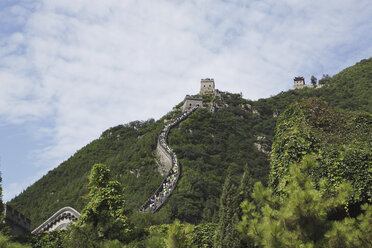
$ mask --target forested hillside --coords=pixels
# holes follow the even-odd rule
[[[280,193],[287,184],[287,178],[289,167],[293,164],[298,163],[303,160],[303,156],[314,155],[318,164],[311,173],[313,181],[319,184],[322,180],[326,180],[327,184],[327,189],[331,192],[339,185],[346,182],[352,186],[353,190],[349,203],[366,203],[372,201],[372,174],[371,170],[372,166],[372,152],[371,148],[372,140],[372,115],[365,112],[337,111],[329,107],[327,103],[322,101],[317,98],[312,98],[292,104],[280,117],[276,128],[275,137],[272,149],[270,180],[270,185],[273,190]]]
[[[169,137],[169,143],[178,156],[182,167],[182,174],[176,189],[166,204],[156,215],[158,223],[167,223],[176,218],[190,223],[217,222],[222,186],[228,173],[234,183],[238,183],[245,167],[249,167],[253,181],[261,181],[266,185],[269,178],[269,154],[274,134],[277,117],[292,103],[304,98],[318,97],[337,109],[372,111],[372,58],[360,62],[325,81],[325,86],[319,89],[307,88],[299,90],[283,92],[273,97],[256,101],[245,100],[238,94],[222,93],[221,98],[224,103],[214,114],[206,109],[199,109],[172,131]],[[111,128],[103,133],[100,138],[87,145],[58,167],[50,172],[10,202],[18,210],[31,218],[33,228],[37,226],[61,207],[70,206],[81,212],[86,203],[84,196],[88,193],[88,175],[94,163],[106,163],[125,189],[126,207],[130,213],[135,214],[138,208],[158,186],[162,179],[158,172],[154,154],[157,136],[165,119],[169,119],[179,114],[179,110],[175,110],[157,121],[135,122]]]

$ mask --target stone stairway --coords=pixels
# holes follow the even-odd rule
[[[166,161],[171,161],[170,165],[171,165],[167,175],[164,179],[161,184],[148,200],[139,208],[139,212],[145,212],[152,211],[153,214],[158,211],[168,198],[176,187],[181,171],[180,165],[176,155],[171,148],[167,145],[167,138],[169,133],[171,129],[184,120],[194,111],[198,108],[197,106],[193,108],[186,111],[180,116],[170,121],[164,125],[158,137],[157,153],[160,157],[161,162]]]

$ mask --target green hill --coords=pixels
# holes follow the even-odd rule
[[[317,89],[309,88],[281,93],[271,98],[254,101],[244,99],[238,94],[222,93],[219,101],[223,107],[212,113],[204,109],[199,109],[172,131],[169,137],[169,145],[174,148],[182,167],[182,174],[176,189],[165,206],[157,214],[160,222],[168,222],[176,218],[192,223],[216,221],[222,187],[225,177],[229,173],[234,181],[238,182],[246,164],[250,167],[256,181],[268,182],[270,168],[268,152],[271,148],[277,117],[287,106],[303,98],[318,97],[324,100],[337,109],[372,111],[372,58],[360,62],[329,79],[324,87]],[[104,163],[109,165],[116,177],[125,187],[126,206],[133,215],[138,208],[160,184],[162,177],[157,172],[157,164],[154,158],[157,136],[165,120],[176,116],[181,112],[177,110],[169,113],[158,121],[150,120],[143,122],[135,122],[111,128],[103,133],[100,138],[87,145],[59,166],[52,170],[10,202],[19,211],[30,217],[33,227],[37,226],[59,209],[65,206],[72,206],[80,212],[86,203],[84,196],[88,193],[87,184],[89,171],[94,163]]]
[[[326,179],[330,191],[343,182],[347,182],[352,185],[353,190],[351,202],[358,203],[372,202],[372,152],[371,148],[372,140],[372,115],[365,112],[336,111],[328,106],[328,104],[316,98],[312,98],[290,105],[280,117],[276,129],[276,133],[272,149],[270,180],[271,186],[275,191],[280,192],[287,184],[288,169],[293,164],[299,163],[305,155],[314,154],[316,157],[318,165],[311,173],[314,181],[319,183],[320,179]]]

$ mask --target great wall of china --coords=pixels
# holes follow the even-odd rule
[[[188,117],[193,112],[198,108],[202,108],[203,106],[201,95],[210,93],[215,94],[215,84],[213,79],[208,78],[201,80],[201,86],[199,96],[186,96],[182,108],[183,114],[175,119],[170,121],[165,125],[164,125],[162,130],[158,137],[157,146],[157,155],[162,165],[167,171],[167,175],[157,189],[145,202],[139,209],[139,212],[145,212],[152,211],[153,214],[158,211],[169,197],[175,188],[177,184],[181,172],[181,168],[178,159],[176,155],[166,142],[170,131],[173,128]]]
[[[157,155],[159,159],[164,166],[169,169],[167,175],[157,189],[145,202],[139,209],[139,212],[145,212],[152,211],[152,214],[156,212],[160,209],[176,187],[181,172],[181,168],[177,156],[167,143],[167,140],[170,130],[184,120],[193,112],[199,107],[195,105],[193,108],[185,110],[182,115],[172,120],[167,124],[163,126],[162,130],[158,137],[157,146]]]
[[[161,164],[167,173],[167,175],[164,179],[161,184],[143,205],[139,209],[140,212],[146,212],[150,211],[154,213],[160,209],[176,187],[181,172],[181,168],[177,156],[167,144],[167,140],[170,130],[184,120],[197,109],[203,107],[202,99],[201,95],[206,94],[216,94],[214,79],[201,79],[201,86],[199,95],[193,96],[186,95],[182,109],[183,113],[178,117],[168,122],[163,128],[158,137],[157,144],[157,156]],[[34,234],[52,231],[60,229],[66,229],[69,223],[77,221],[81,213],[70,207],[64,207],[58,211],[30,233]],[[5,220],[15,234],[26,234],[30,232],[30,220],[9,207],[8,205],[5,216]],[[17,218],[13,218],[13,216],[17,216]]]

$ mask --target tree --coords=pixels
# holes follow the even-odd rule
[[[13,242],[10,240],[12,239],[6,236],[2,236],[4,235],[0,233],[0,247],[3,248],[31,248],[31,246]]]
[[[327,247],[341,248],[348,247],[372,247],[372,205],[364,204],[362,207],[363,213],[356,218],[346,218],[341,222],[334,222],[331,230],[325,235],[327,239]]]
[[[192,225],[187,225],[183,226],[180,222],[180,221],[176,219],[169,227],[168,231],[168,235],[165,241],[167,245],[167,247],[172,248],[176,248],[189,247],[190,240],[189,240],[188,236],[192,229]]]
[[[113,219],[121,223],[125,229],[127,226],[127,218],[124,212],[124,208],[125,202],[122,196],[122,187],[118,181],[112,181],[109,168],[103,164],[95,164],[92,169],[90,174],[89,181],[90,191],[88,197],[89,201],[82,213],[79,223],[91,223],[95,227],[99,229],[103,227]]]
[[[328,83],[331,79],[331,77],[327,74],[323,74],[322,79],[319,80],[319,85],[324,85]]]
[[[245,200],[252,201],[252,199],[251,194],[253,190],[254,184],[257,180],[254,179],[254,176],[249,166],[247,164],[244,169],[244,172],[240,183],[239,190],[240,199],[239,201],[240,203],[244,201]]]
[[[316,77],[312,75],[311,78],[311,83],[315,88],[317,84],[317,78]]]
[[[244,169],[244,172],[240,183],[239,190],[239,197],[238,201],[239,205],[243,203],[244,201],[253,202],[253,198],[251,196],[254,187],[254,183],[258,180],[255,180],[252,171],[248,165],[246,165]],[[248,236],[242,233],[242,238],[241,243],[243,247],[254,247],[254,243],[252,239]],[[243,213],[240,207],[239,209],[239,220],[241,220]]]
[[[69,237],[71,241],[77,242],[81,245],[84,245],[84,239],[92,240],[96,240],[98,242],[107,239],[112,240],[117,239],[121,241],[126,241],[131,231],[131,229],[124,209],[125,203],[122,192],[122,188],[119,182],[111,180],[110,171],[106,165],[102,164],[95,164],[90,172],[89,181],[90,192],[88,196],[89,200],[88,204],[83,210],[81,215],[75,227],[72,228],[72,231]]]
[[[342,221],[333,221],[328,219],[329,214],[336,209],[341,208],[347,204],[347,200],[351,191],[350,185],[341,183],[333,193],[327,192],[326,181],[322,181],[317,189],[309,176],[316,167],[316,163],[314,157],[306,156],[300,164],[293,164],[290,168],[287,183],[281,195],[274,195],[270,188],[266,188],[259,182],[255,184],[252,195],[254,203],[246,201],[241,205],[243,210],[243,218],[239,225],[239,230],[253,238],[256,246],[263,247],[371,247],[372,238],[370,233],[372,220],[371,213],[371,206],[364,206],[365,213],[357,219],[346,218]],[[353,235],[351,230],[354,230]]]
[[[0,232],[4,234],[8,234],[9,232],[8,228],[4,222],[4,204],[2,200],[3,197],[2,192],[2,181],[1,172],[0,175]]]
[[[236,247],[240,247],[241,236],[237,229],[237,226],[239,222],[239,196],[237,193],[237,187],[233,184],[231,180],[230,175],[228,175],[225,180],[221,197],[220,202],[220,208],[219,217],[220,215],[219,225],[217,229],[215,243],[215,247],[220,248],[229,247],[233,248]]]

